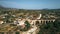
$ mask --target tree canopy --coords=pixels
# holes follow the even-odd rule
[[[48,23],[41,26],[40,29],[39,33],[37,34],[56,34],[60,32],[60,22],[56,21],[54,22]]]

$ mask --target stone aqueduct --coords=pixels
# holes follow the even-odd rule
[[[44,22],[44,24],[48,23],[55,22],[55,19],[52,19],[48,20],[33,20],[29,21],[29,20],[27,21],[31,23],[29,24],[34,24],[34,26],[37,22],[36,21],[40,22],[39,23],[39,24],[43,24]]]
[[[45,19],[41,19],[42,15],[41,13],[38,18],[34,20],[29,21],[28,19],[28,21],[31,23],[36,24],[36,21],[40,22],[38,23],[41,24],[45,23],[45,25],[48,21],[48,23],[53,22],[56,20],[54,19],[47,19],[49,18]]]

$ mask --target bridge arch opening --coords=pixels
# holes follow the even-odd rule
[[[36,21],[35,25],[39,25],[40,24],[39,21]]]

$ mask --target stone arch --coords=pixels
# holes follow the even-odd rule
[[[41,24],[43,24],[43,20],[41,20]]]
[[[40,24],[39,21],[36,21],[35,25],[39,25]]]
[[[45,22],[48,23],[48,21]]]

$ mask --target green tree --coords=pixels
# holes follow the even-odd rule
[[[25,25],[28,29],[30,27],[30,23],[27,21],[25,21],[25,24],[27,25]]]
[[[45,34],[58,34],[56,33],[60,32],[60,22],[56,21],[54,22],[48,23],[41,26],[40,29],[39,33],[37,34],[44,34],[45,31]]]
[[[27,31],[30,27],[30,25],[28,21],[25,21],[25,28],[19,30],[23,31]]]

